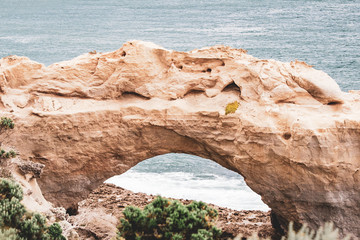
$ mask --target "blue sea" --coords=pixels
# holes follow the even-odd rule
[[[113,51],[121,47],[124,42],[135,39],[151,41],[166,48],[184,51],[219,44],[246,49],[252,55],[259,58],[282,60],[280,61],[302,60],[327,73],[338,82],[342,90],[360,89],[360,0],[338,0],[272,0],[258,1],[238,0],[166,0],[46,0],[0,0],[0,57],[11,55],[26,56],[36,61],[49,65],[56,62],[70,59],[84,53],[95,50],[99,52]],[[132,190],[165,195],[163,196],[197,199],[236,209],[267,209],[258,196],[247,187],[241,176],[222,168],[211,161],[188,155],[171,154],[161,156],[143,162],[119,177],[110,180]]]

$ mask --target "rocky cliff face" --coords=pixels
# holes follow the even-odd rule
[[[291,221],[306,223],[315,228],[325,221],[333,221],[344,232],[351,232],[360,237],[360,96],[358,92],[344,93],[328,75],[302,62],[283,63],[275,60],[261,60],[247,54],[244,50],[218,46],[187,52],[169,51],[151,43],[133,41],[124,44],[119,50],[108,53],[89,53],[69,61],[57,63],[47,67],[23,57],[10,56],[0,60],[1,114],[14,118],[17,126],[5,144],[15,146],[24,158],[47,165],[39,182],[46,198],[52,202],[66,207],[86,197],[88,193],[110,177],[122,173],[143,160],[161,154],[172,152],[188,153],[212,159],[222,165],[243,175],[247,183],[272,209],[281,224]],[[224,115],[226,104],[237,100],[240,104],[235,114]]]

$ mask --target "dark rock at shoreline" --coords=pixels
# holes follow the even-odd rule
[[[89,195],[87,199],[79,203],[78,214],[70,217],[70,220],[76,228],[82,239],[111,239],[116,233],[116,227],[118,219],[122,216],[122,212],[128,205],[134,205],[142,208],[153,200],[157,196],[140,193],[136,193],[111,184],[103,184]],[[266,212],[255,210],[250,210],[238,211],[210,204],[209,205],[218,210],[219,215],[217,225],[224,233],[224,239],[232,238],[240,234],[244,237],[248,237],[256,233],[261,237],[272,237],[274,234],[274,230],[271,225],[270,218],[270,212]],[[187,200],[179,199],[182,203],[187,204],[192,200]]]

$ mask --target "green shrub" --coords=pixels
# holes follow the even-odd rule
[[[15,125],[14,124],[13,120],[10,118],[5,117],[1,117],[0,122],[0,134],[7,132],[8,129],[13,129]],[[7,152],[3,149],[0,149],[0,159],[8,159],[16,156],[17,155],[15,151],[13,150],[11,150]],[[0,147],[1,145],[2,139],[0,139]]]
[[[10,229],[0,229],[0,239],[13,240],[18,240],[18,236],[16,230],[12,228]]]
[[[16,157],[17,153],[13,150],[10,150],[9,153],[11,157]]]
[[[184,205],[176,200],[172,201],[158,196],[153,202],[149,204],[142,210],[133,206],[126,207],[123,213],[125,218],[120,219],[120,223],[118,227],[118,239],[135,240],[151,240],[149,239],[176,240],[188,239],[191,240],[205,240],[220,239],[221,231],[214,226],[218,214],[216,210],[209,207],[204,203],[194,201],[188,205]]]
[[[12,158],[17,156],[17,153],[13,150],[11,150],[7,152],[3,149],[1,149],[0,152],[0,158],[3,159],[7,159]]]
[[[0,201],[7,199],[10,200],[14,198],[20,201],[23,199],[23,192],[20,186],[14,182],[7,179],[0,179]]]
[[[225,111],[225,115],[232,114],[230,113],[235,113],[239,106],[239,102],[237,101],[230,103],[226,106]]]
[[[5,117],[1,117],[0,124],[0,128],[3,129],[13,129],[15,125],[14,124],[13,120],[10,118]]]
[[[55,223],[51,225],[48,230],[49,234],[51,237],[51,239],[56,240],[63,240],[67,239],[62,235],[62,230],[61,226],[57,223]]]
[[[45,218],[39,214],[27,212],[25,208],[20,202],[23,198],[23,193],[21,187],[13,181],[6,179],[0,179],[0,239],[33,240],[63,240],[66,238],[62,235],[62,231],[59,224],[55,223],[49,227],[47,227]]]

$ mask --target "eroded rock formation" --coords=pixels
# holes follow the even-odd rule
[[[243,175],[248,185],[262,196],[263,201],[270,206],[280,222],[293,221],[316,227],[325,221],[333,221],[344,232],[350,232],[360,236],[360,96],[358,92],[344,93],[328,75],[302,62],[283,63],[275,60],[261,60],[247,54],[244,50],[218,46],[187,52],[169,51],[153,44],[139,41],[133,41],[124,44],[119,50],[108,53],[89,53],[69,61],[57,63],[47,67],[23,57],[10,56],[0,60],[1,113],[15,119],[16,127],[6,144],[15,146],[24,158],[46,165],[39,183],[46,198],[52,202],[66,207],[86,197],[88,193],[110,177],[124,172],[144,159],[169,152],[189,153],[211,159],[226,167]],[[241,104],[234,114],[224,115],[226,104],[237,101]]]

